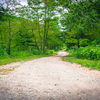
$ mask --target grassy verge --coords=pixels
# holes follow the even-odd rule
[[[27,51],[13,52],[11,54],[11,59],[9,55],[7,56],[8,55],[4,55],[0,56],[0,65],[5,65],[9,63],[22,61],[26,61],[35,59],[39,58],[44,57],[52,56],[57,54],[57,51],[51,50],[49,50],[44,53],[40,53],[37,51],[36,51],[29,53],[29,51],[25,50]]]
[[[28,52],[27,51],[23,52],[22,51],[20,52],[15,52],[11,55],[11,59],[9,56],[1,56],[0,59],[0,65],[5,65],[13,62],[26,61],[27,61],[39,58],[44,57],[52,56],[57,54],[57,52],[52,50],[50,50],[44,54],[42,54],[36,55],[31,53],[31,54]],[[9,66],[5,68],[2,68],[1,66],[0,70],[0,74],[4,75],[7,74],[8,74],[16,68],[20,66],[19,65],[17,66]]]
[[[4,58],[0,59],[0,65],[5,65],[9,63],[21,61],[23,61],[21,60],[26,61],[36,59],[38,58],[52,56],[50,55],[30,55],[32,56],[20,57],[16,58],[18,57],[15,58],[11,58],[7,57],[9,58]]]
[[[73,63],[77,63],[80,64],[84,67],[86,67],[97,70],[100,70],[100,60],[91,60],[83,59],[79,59],[73,56],[72,53],[68,52],[70,54],[66,57],[61,58],[63,59],[61,60],[66,61]]]
[[[52,55],[32,55],[30,56],[22,57],[16,58],[18,57],[14,58],[4,58],[0,59],[0,65],[5,65],[9,63],[21,61],[27,61],[39,58],[43,57],[47,57]],[[20,66],[10,66],[6,68],[1,68],[0,70],[0,74],[4,75],[8,74],[16,68]]]

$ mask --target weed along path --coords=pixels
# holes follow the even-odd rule
[[[57,56],[47,57],[45,57],[29,61],[17,64],[18,67],[15,68],[15,70],[10,72],[10,73],[3,75],[1,73],[0,78],[0,100],[100,100],[100,72],[95,70],[90,70],[87,68],[79,67],[81,66],[77,64],[73,64],[61,60],[61,57],[64,56],[69,55],[63,50],[61,51],[59,51]],[[10,63],[9,66],[11,66]],[[16,66],[16,64],[13,65]]]

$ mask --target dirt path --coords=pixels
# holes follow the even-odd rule
[[[63,51],[59,51],[58,54],[58,56],[48,57],[41,58],[26,62],[22,63],[18,63],[17,66],[21,65],[9,74],[7,75],[0,75],[0,100],[100,100],[100,72],[95,70],[89,70],[88,68],[84,68],[80,67],[81,66],[77,64],[73,64],[61,60],[61,56],[65,56],[68,55],[67,53]],[[16,64],[14,64],[12,65],[16,66]],[[9,66],[11,66],[10,63]]]

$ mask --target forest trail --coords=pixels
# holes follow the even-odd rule
[[[61,57],[64,56],[69,55],[63,50],[61,51],[59,51],[57,56],[45,57],[29,61],[21,63],[18,64],[16,69],[10,73],[6,75],[0,75],[0,100],[100,100],[100,71],[92,70],[91,70],[87,68],[81,67],[81,65],[75,64],[76,63],[72,64],[61,60]],[[16,64],[14,65],[13,63],[14,67]]]

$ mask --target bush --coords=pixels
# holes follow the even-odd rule
[[[4,56],[4,50],[2,49],[0,49],[0,56]]]
[[[0,50],[0,58],[5,58],[10,57],[6,52],[5,50],[1,49]]]
[[[90,45],[89,44],[89,40],[87,39],[79,39],[79,45],[83,47]]]
[[[66,39],[66,42],[68,49],[76,48],[73,46],[76,46],[78,42],[77,39],[71,38],[70,39]]]
[[[28,52],[30,51],[21,51],[19,52],[13,52],[11,55],[11,57],[19,57],[17,58],[24,57],[32,55]]]
[[[6,56],[4,57],[8,56],[8,55],[5,49],[4,50],[2,49],[6,47],[6,45],[4,44],[0,44],[0,57],[2,57]]]
[[[96,40],[96,45],[100,45],[100,38]]]
[[[55,54],[57,53],[53,50],[49,50],[45,52],[46,55]]]
[[[54,52],[54,50],[49,50],[49,54],[53,54]]]
[[[88,47],[83,47],[77,48],[77,49],[73,51],[73,55],[78,58],[84,59],[95,60],[100,60],[100,47],[86,46]]]
[[[32,52],[32,53],[36,55],[40,55],[40,53],[37,49],[33,49]]]

